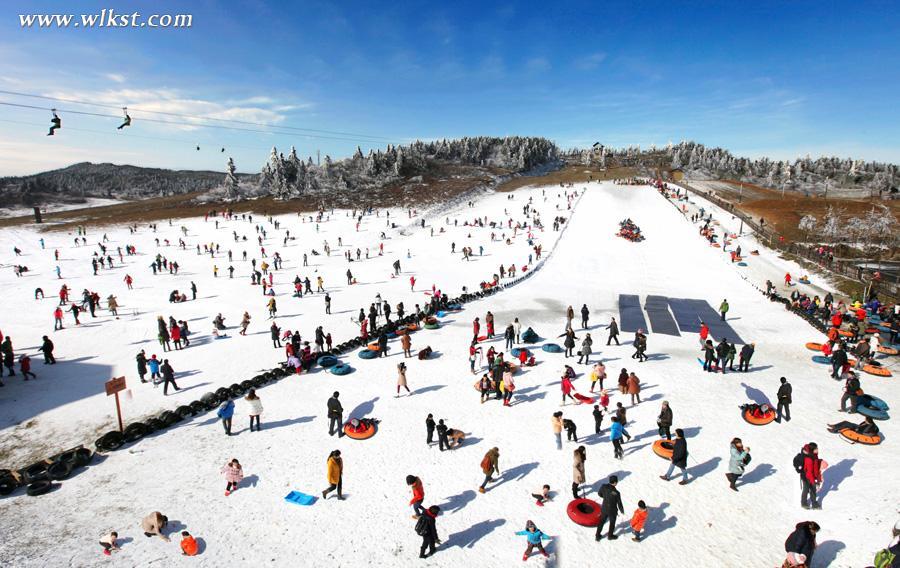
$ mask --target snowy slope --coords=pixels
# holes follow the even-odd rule
[[[584,566],[597,558],[624,566],[723,566],[776,566],[783,560],[783,540],[799,520],[816,519],[822,526],[815,566],[864,566],[885,542],[896,517],[895,423],[880,423],[887,442],[876,448],[849,445],[823,430],[826,423],[839,421],[840,385],[811,361],[802,343],[820,338],[806,323],[761,296],[724,257],[696,234],[696,228],[651,188],[591,184],[580,201],[555,251],[532,279],[446,317],[442,329],[413,334],[413,349],[430,344],[440,355],[431,361],[407,360],[411,397],[394,398],[399,345],[388,358],[364,362],[353,353],[342,357],[358,370],[343,378],[320,372],[284,380],[261,390],[263,432],[247,432],[246,403],[237,401],[236,437],[226,438],[211,412],[106,456],[50,494],[35,499],[18,494],[0,501],[2,518],[27,520],[30,530],[5,530],[0,543],[0,564],[20,566],[82,566],[99,564],[97,536],[112,528],[129,540],[112,562],[127,565],[295,565],[300,554],[315,564],[397,566],[415,561],[420,539],[414,534],[405,475],[419,475],[425,483],[426,505],[440,504],[438,530],[445,543],[425,566],[493,566],[519,564],[525,539],[514,535],[530,519],[554,539],[549,548],[559,566]],[[5,457],[18,467],[34,447],[47,447],[44,456],[110,427],[112,403],[99,393],[106,377],[127,374],[134,397],[124,405],[128,420],[195,399],[207,391],[273,366],[282,354],[270,346],[262,292],[246,278],[227,280],[227,260],[198,257],[191,249],[197,242],[217,242],[227,249],[233,227],[255,240],[252,224],[223,223],[219,231],[201,219],[188,221],[188,252],[162,247],[159,251],[183,265],[180,277],[149,275],[154,236],[177,242],[180,223],[132,236],[126,228],[108,232],[113,246],[135,243],[142,255],[126,268],[90,276],[89,249],[71,247],[71,238],[48,237],[48,248],[61,246],[63,276],[76,293],[88,286],[102,294],[116,293],[123,307],[120,321],[105,316],[87,324],[54,335],[60,364],[49,369],[36,362],[37,383],[9,380],[0,395]],[[269,226],[268,252],[282,251],[287,265],[276,277],[280,325],[309,335],[320,322],[340,341],[358,331],[350,319],[377,294],[410,307],[432,283],[452,294],[491,276],[500,262],[525,264],[529,247],[520,233],[511,246],[489,242],[490,229],[462,228],[463,221],[481,214],[502,222],[506,207],[516,220],[529,195],[534,197],[547,231],[537,233],[546,250],[553,245],[552,216],[569,214],[559,188],[533,189],[494,195],[457,210],[406,237],[389,231],[385,257],[350,265],[362,284],[345,287],[343,250],[314,258],[333,296],[333,315],[325,318],[321,296],[296,300],[287,291],[302,252],[343,235],[347,245],[376,248],[385,218],[366,216],[359,236],[343,211],[319,227],[285,215],[281,225],[299,238],[287,247],[280,246],[283,233]],[[651,507],[645,542],[593,542],[593,530],[576,526],[567,518],[573,442],[556,451],[549,418],[560,406],[559,378],[564,357],[536,351],[539,364],[519,375],[513,407],[479,403],[466,358],[472,318],[494,312],[499,333],[514,316],[552,341],[563,331],[565,307],[589,305],[596,355],[607,361],[610,392],[621,367],[636,370],[643,383],[642,404],[628,410],[630,441],[624,461],[613,460],[607,431],[594,437],[589,405],[561,408],[577,424],[587,450],[587,479],[591,497],[610,474],[617,473],[627,513],[617,520],[622,530],[640,498]],[[606,347],[602,328],[616,312],[619,293],[703,299],[715,306],[727,296],[733,329],[758,347],[751,373],[712,376],[701,372],[696,334],[649,335],[650,362],[635,363],[629,346]],[[29,352],[52,326],[53,299],[32,303],[33,287],[40,285],[53,296],[52,256],[36,247],[37,236],[26,229],[0,232],[4,254],[18,243],[35,275],[16,280],[8,269],[0,277],[0,292],[20,309],[5,312],[1,330]],[[135,382],[133,356],[140,347],[152,352],[155,316],[171,314],[190,321],[198,346],[171,355],[183,392],[164,400],[159,390]],[[684,487],[658,479],[668,465],[650,451],[661,400],[670,401],[677,426],[687,430],[693,483]],[[799,482],[789,463],[802,444],[815,440],[828,463],[822,511],[805,511],[799,507]],[[146,539],[136,527],[142,516],[157,509],[204,541],[206,551],[197,559],[179,559],[176,544]],[[795,385],[792,422],[752,427],[741,419],[738,404],[773,397],[781,375]],[[372,416],[382,419],[378,434],[368,442],[328,437],[324,403],[333,390],[340,390],[346,416]],[[332,448],[343,451],[345,502],[331,498],[306,508],[283,503],[291,489],[316,494],[325,488],[325,459]],[[430,412],[469,434],[463,448],[449,453],[425,446],[424,418]],[[736,435],[744,439],[755,457],[739,494],[727,489],[728,442]],[[220,310],[234,326],[245,308],[254,316],[248,336],[208,342],[209,318]],[[227,499],[219,467],[232,457],[240,459],[249,480]],[[482,454],[498,446],[502,478],[478,495]],[[863,376],[863,388],[893,404],[899,389],[892,380]],[[614,236],[618,221],[631,216],[648,238],[637,245]],[[467,263],[448,253],[452,242],[485,246],[485,256]],[[169,306],[168,291],[187,288],[193,278],[200,289],[198,301]],[[537,508],[528,495],[547,482],[557,495],[545,508]],[[581,393],[588,390],[587,368],[568,361],[582,373],[574,384]],[[405,274],[391,280],[389,263],[400,257]],[[126,270],[137,278],[131,294],[121,281]],[[409,273],[418,277],[417,292],[409,293]],[[432,224],[449,232],[431,238]],[[213,262],[221,269],[217,280],[210,275]]]

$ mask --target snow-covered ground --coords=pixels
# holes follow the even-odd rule
[[[57,203],[41,205],[40,209],[43,214],[50,213],[90,208],[118,204],[123,200],[99,198],[86,198],[84,202],[80,203]],[[11,207],[0,207],[0,216],[7,217],[14,217],[29,216],[33,215],[33,207],[19,206],[13,206]]]
[[[531,279],[445,317],[441,329],[413,334],[413,350],[429,345],[438,353],[430,360],[406,359],[411,395],[395,398],[396,366],[403,358],[396,342],[388,358],[364,361],[352,353],[341,357],[357,370],[344,378],[318,371],[261,388],[263,431],[249,433],[246,404],[238,400],[234,436],[227,438],[211,412],[106,455],[50,493],[33,499],[19,491],[1,501],[0,564],[12,566],[93,566],[105,561],[96,542],[104,531],[117,530],[126,543],[110,563],[126,565],[296,565],[298,556],[312,564],[398,566],[416,562],[420,538],[414,534],[405,475],[417,475],[425,482],[425,505],[441,505],[438,531],[444,542],[428,566],[498,566],[518,564],[526,542],[516,534],[529,518],[552,537],[550,565],[585,566],[600,559],[619,566],[776,566],[783,560],[783,541],[799,520],[813,519],[822,525],[814,566],[864,567],[886,542],[897,515],[896,425],[880,422],[886,441],[879,447],[850,446],[824,428],[846,417],[836,411],[841,389],[802,345],[821,338],[808,324],[765,299],[755,288],[793,268],[748,240],[741,247],[763,252],[739,269],[697,235],[696,227],[652,188],[591,183],[570,212],[561,187],[533,188],[485,196],[427,220],[424,230],[402,210],[390,212],[403,231],[387,229],[386,211],[365,217],[358,233],[347,211],[335,211],[319,226],[294,216],[280,216],[281,231],[259,215],[252,222],[188,220],[131,233],[126,227],[106,231],[111,249],[133,243],[139,255],[93,277],[89,257],[97,247],[74,247],[73,235],[45,234],[46,251],[31,228],[0,231],[5,264],[26,264],[31,270],[20,279],[7,267],[0,274],[0,293],[7,301],[0,327],[19,352],[32,353],[38,380],[6,379],[0,397],[2,467],[18,467],[113,429],[115,405],[101,391],[105,379],[125,374],[131,391],[122,404],[127,422],[198,399],[204,393],[273,367],[283,355],[271,345],[262,290],[249,284],[249,262],[239,260],[243,249],[260,261],[254,224],[265,226],[267,253],[281,252],[286,264],[275,276],[279,325],[310,337],[320,324],[340,342],[359,332],[352,318],[378,294],[392,303],[424,303],[433,284],[452,295],[490,279],[501,263],[525,265],[530,249],[521,230],[509,245],[490,239],[491,229],[463,226],[478,215],[493,221],[524,220],[521,210],[531,197],[547,230],[534,232],[549,257]],[[589,368],[537,349],[538,365],[519,374],[512,407],[480,402],[466,361],[472,318],[494,312],[499,335],[514,316],[552,342],[563,332],[566,306],[589,306],[595,355],[606,362],[612,402],[630,403],[613,388],[620,368],[635,370],[643,382],[642,403],[627,411],[631,435],[623,462],[613,459],[606,419],[602,435],[594,435],[590,405],[560,407],[559,377],[565,362],[580,371],[575,388],[587,392]],[[757,349],[751,373],[703,374],[696,335],[649,335],[649,362],[635,363],[628,345],[605,347],[605,324],[618,313],[618,294],[658,295],[730,303],[729,324]],[[593,541],[594,531],[574,524],[567,517],[575,442],[556,450],[549,417],[558,409],[577,423],[585,447],[588,497],[612,474],[618,474],[626,512],[617,519],[621,532],[640,498],[651,507],[644,540]],[[194,333],[191,348],[169,354],[183,391],[169,396],[137,381],[133,356],[141,349],[163,355],[155,339],[157,314],[187,320]],[[668,400],[688,439],[691,485],[659,480],[668,465],[651,451],[661,400]],[[65,281],[77,298],[84,287],[120,299],[120,318],[82,316],[82,325],[51,333],[56,290]],[[821,511],[804,511],[799,504],[800,483],[790,464],[802,444],[816,440],[826,468]],[[793,421],[754,428],[741,419],[739,404],[773,399],[781,375],[794,384]],[[176,544],[143,537],[137,525],[142,517],[156,509],[169,516],[172,530],[184,528],[205,542],[199,558],[180,559]],[[346,416],[380,418],[379,432],[367,442],[328,437],[325,403],[339,389]],[[317,495],[325,486],[325,460],[333,448],[343,452],[345,502],[332,497],[306,508],[284,503],[291,489]],[[450,453],[426,446],[424,421],[428,412],[468,434],[463,447]],[[726,477],[729,441],[738,435],[753,451],[740,493],[729,491]],[[332,315],[325,316],[323,294],[291,298],[293,275],[323,277],[332,297]],[[247,335],[212,341],[210,318],[220,311],[234,327],[246,308],[253,319]],[[499,447],[502,476],[481,496],[479,462],[491,447]],[[227,499],[219,469],[230,458],[240,459],[248,479]],[[898,397],[896,382],[863,375],[863,388],[892,404]],[[59,365],[44,367],[34,352],[43,334],[52,334]],[[647,240],[637,244],[613,236],[625,216],[643,228]],[[148,265],[157,252],[180,264],[180,275],[152,275]],[[539,509],[528,495],[547,482],[554,489],[555,501]],[[168,304],[170,290],[187,291],[193,279],[199,289],[197,301]],[[332,256],[309,256],[310,267],[302,267],[301,255],[328,240]],[[217,258],[196,255],[196,244],[220,243]],[[572,216],[561,235],[551,230],[554,215]],[[235,280],[228,279],[226,249],[235,251]],[[364,260],[348,264],[341,254],[359,247]],[[60,249],[62,280],[55,279],[53,249]],[[476,250],[470,263],[458,252],[466,244]],[[403,274],[391,279],[391,262],[401,260]],[[49,295],[43,302],[32,299],[38,285]],[[348,265],[360,284],[346,286]],[[247,243],[233,243],[232,230],[248,237]],[[136,279],[132,292],[123,283],[126,272]],[[184,224],[187,250],[176,247]],[[25,251],[18,260],[11,257],[14,244]],[[286,229],[297,239],[282,246]],[[409,290],[409,275],[417,277],[416,291]],[[92,246],[103,235],[88,231]],[[384,257],[377,251],[384,230]]]

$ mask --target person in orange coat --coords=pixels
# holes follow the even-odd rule
[[[634,512],[630,522],[630,524],[635,536],[631,539],[636,542],[640,542],[641,536],[648,513],[645,501],[641,500],[638,503],[638,507]]]
[[[424,498],[424,487],[421,479],[416,476],[410,475],[406,475],[406,484],[411,488],[412,494],[412,498],[409,503],[412,507],[414,512],[413,519],[418,519],[421,515],[425,514],[425,509],[422,505]]]
[[[180,545],[182,550],[182,554],[188,556],[194,556],[198,554],[199,548],[197,541],[192,537],[188,531],[182,531],[182,538]]]

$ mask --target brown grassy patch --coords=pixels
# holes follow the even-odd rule
[[[636,168],[626,167],[615,167],[603,169],[595,165],[584,165],[568,164],[564,168],[538,176],[522,176],[513,178],[499,185],[497,191],[512,191],[523,187],[535,185],[557,185],[561,183],[584,183],[590,181],[615,179],[632,177],[638,175]]]

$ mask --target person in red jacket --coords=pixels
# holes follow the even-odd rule
[[[476,317],[473,322],[473,343],[477,343],[479,335],[480,329],[480,318]]]
[[[54,311],[54,331],[64,329],[63,322],[63,310],[58,306]]]
[[[709,334],[709,328],[705,323],[701,321],[700,330],[700,342],[702,347],[705,343]]]
[[[821,487],[822,481],[822,476],[821,474],[823,461],[818,457],[818,448],[816,443],[811,442],[804,446],[800,456],[795,459],[794,465],[801,477],[802,487],[801,504],[804,509],[822,509],[817,499],[817,490]]]
[[[412,517],[414,519],[418,519],[421,515],[425,514],[425,510],[422,504],[424,500],[424,488],[421,479],[412,475],[406,475],[406,484],[411,488],[412,494],[412,498],[409,503],[412,507],[414,513]]]
[[[574,389],[570,379],[567,375],[563,375],[561,379],[562,401],[564,405],[565,403],[567,395],[571,401],[575,401],[571,393]]]
[[[180,350],[182,346],[181,343],[181,331],[179,325],[174,325],[171,327],[170,334],[171,338],[174,343],[176,350]]]
[[[843,318],[841,312],[837,312],[832,316],[831,321],[833,327],[838,328],[840,327],[843,321]]]

